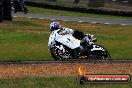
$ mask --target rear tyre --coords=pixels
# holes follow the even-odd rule
[[[73,59],[72,55],[71,54],[68,50],[69,49],[65,49],[65,52],[61,51],[59,48],[55,47],[54,46],[51,50],[51,54],[54,59],[57,60],[68,60]]]

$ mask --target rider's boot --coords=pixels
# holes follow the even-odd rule
[[[77,48],[72,50],[73,57],[74,59],[78,59],[78,56],[80,52],[79,53],[80,49],[79,47]]]

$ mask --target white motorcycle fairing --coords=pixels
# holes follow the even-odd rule
[[[74,49],[80,46],[80,40],[77,39],[72,36],[73,35],[68,34],[66,35],[61,35],[55,38],[56,41],[66,46],[71,49]],[[60,38],[60,36],[61,36],[61,37]]]
[[[66,46],[71,49],[74,49],[80,47],[80,45],[81,41],[73,37],[72,34],[69,34],[61,35],[57,32],[59,31],[55,31],[50,35],[49,39],[48,46],[51,47],[55,44],[55,40],[56,41]]]
[[[48,46],[49,51],[50,49],[55,43],[55,39],[56,33],[55,32],[57,31],[53,31],[50,35],[49,37]]]
[[[105,51],[103,48],[97,45],[93,45],[93,49],[92,47],[91,51]]]
[[[104,59],[102,60],[107,59],[105,60],[111,59],[111,57],[108,51],[102,46],[94,43],[95,42],[96,42],[92,35],[85,35],[83,39],[82,40],[78,40],[81,39],[75,36],[80,36],[79,33],[78,33],[74,31],[75,35],[74,33],[73,36],[72,37],[72,33],[69,33],[61,32],[61,34],[59,30],[56,30],[52,32],[49,38],[48,46],[52,56],[55,60],[61,60],[65,59],[63,60],[74,59],[79,59],[81,58],[86,59],[84,58],[89,59],[87,58],[96,59]],[[73,37],[74,36],[76,37]]]

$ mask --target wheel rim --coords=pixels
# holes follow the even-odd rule
[[[96,44],[94,44],[102,48],[104,49],[101,51],[95,51],[94,54],[97,55],[97,59],[107,60],[111,60],[111,56],[107,49],[100,45]]]
[[[65,59],[70,59],[71,57],[71,56],[67,50],[66,50],[64,54],[61,50],[60,50],[57,48],[55,48],[55,53],[56,55],[60,60]]]
[[[101,59],[108,60],[112,59],[111,58],[111,57],[108,51],[103,51],[101,54]]]

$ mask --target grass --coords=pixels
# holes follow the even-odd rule
[[[128,17],[118,16],[107,15],[93,14],[87,13],[73,12],[69,11],[59,10],[48,9],[42,8],[32,7],[28,7],[29,11],[29,13],[34,13],[48,15],[54,15],[67,16],[71,16],[84,17],[100,18],[116,19],[132,19],[132,17]]]
[[[75,77],[70,77],[71,76],[67,77],[26,77],[20,78],[4,79],[0,79],[0,88],[131,88],[132,86],[132,82],[127,84],[93,84],[81,85],[77,84],[76,79]]]
[[[36,34],[24,33],[8,32],[4,32],[0,33],[0,42],[1,40],[0,47],[0,56],[1,60],[30,60],[45,59],[50,57],[47,56],[43,54],[48,54],[49,56],[48,52],[46,52],[45,53],[46,49],[48,51],[47,48],[47,41],[44,41],[48,39],[48,35],[46,36],[45,36],[42,34]]]
[[[32,19],[20,18],[16,18],[14,22],[10,24],[1,24],[0,27],[0,59],[2,61],[9,60],[13,61],[26,60],[47,60],[47,58],[51,58],[50,54],[49,53],[47,48],[47,44],[49,33],[48,34],[42,33],[38,33],[22,32],[15,32],[18,30],[37,30],[37,31],[45,29],[47,29],[43,27],[44,25],[39,24],[38,20]],[[46,20],[45,24],[47,22]],[[23,21],[21,20],[24,19]]]
[[[51,56],[48,50],[47,44],[48,42],[48,38],[50,34],[50,32],[48,29],[49,25],[51,21],[49,20],[30,19],[26,18],[14,18],[12,23],[1,23],[0,26],[0,61],[10,61],[31,60],[51,60]],[[94,34],[98,39],[98,41],[97,43],[107,48],[111,54],[113,59],[132,59],[132,26],[111,25],[97,24],[84,23],[72,22],[65,22],[59,21],[60,23],[67,27],[74,29],[79,29],[85,32],[86,33]]]

